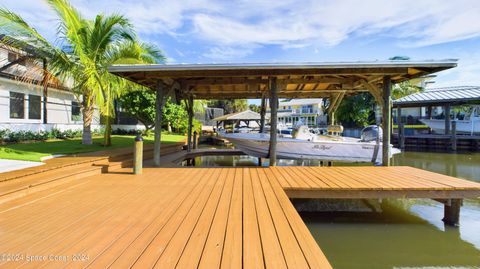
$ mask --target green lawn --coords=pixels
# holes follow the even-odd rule
[[[128,147],[133,147],[134,136],[120,135],[112,135],[112,147],[102,147],[103,137],[95,137],[92,145],[81,145],[81,138],[68,140],[53,140],[44,142],[40,142],[20,144],[13,144],[0,147],[0,159],[24,160],[29,161],[39,161],[42,157],[54,155],[61,155],[81,153],[99,151],[109,149],[114,149]],[[162,143],[166,144],[171,143],[179,142],[185,139],[185,136],[181,135],[167,134],[162,134]],[[144,137],[144,143],[149,144],[153,143],[153,136]]]

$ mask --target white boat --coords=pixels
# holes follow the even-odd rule
[[[457,133],[471,134],[472,135],[476,133],[480,133],[480,106],[474,106],[469,113],[466,114],[463,120],[454,119],[456,122],[456,129]],[[435,133],[439,133],[441,134],[445,133],[445,119],[420,119],[421,122],[429,126]]]
[[[379,163],[382,159],[382,143],[375,140],[367,141],[363,139],[335,136],[316,135],[309,132],[307,127],[298,130],[303,132],[303,136],[296,135],[297,138],[287,138],[279,136],[277,139],[277,158],[282,159],[310,159],[330,161],[355,162],[372,162]],[[220,135],[230,141],[239,149],[252,156],[264,158],[268,157],[270,135],[263,133],[221,133]],[[390,144],[390,157],[394,154],[400,153],[400,150],[393,148]]]

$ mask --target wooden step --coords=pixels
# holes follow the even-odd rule
[[[48,169],[38,170],[29,174],[8,180],[0,181],[0,203],[13,200],[31,193],[45,190],[62,184],[66,184],[72,181],[98,174],[111,172],[126,167],[131,167],[133,164],[133,156],[132,152],[126,150],[118,153],[112,156],[104,156],[96,158],[90,158],[85,160],[79,159],[78,163],[68,163],[57,167],[49,165]],[[171,145],[162,145],[162,154],[169,154],[177,151],[181,149],[181,144],[173,144]],[[144,161],[153,158],[153,146],[144,150]]]
[[[3,186],[3,183],[0,189],[0,204],[9,201],[22,197],[29,194],[41,191],[60,185],[72,182],[83,178],[101,174],[103,168],[96,166],[91,166],[87,167],[81,167],[74,169],[67,173],[63,171],[59,171],[54,175],[46,176],[42,176],[28,183],[24,181],[20,182],[13,182],[17,184],[10,184],[7,186]]]

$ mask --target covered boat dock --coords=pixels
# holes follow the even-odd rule
[[[425,148],[444,149],[455,151],[460,148],[461,150],[478,151],[480,148],[480,135],[473,132],[475,124],[480,124],[480,122],[475,122],[472,118],[471,127],[472,133],[468,133],[459,134],[457,128],[457,123],[455,119],[454,107],[469,105],[480,105],[480,86],[459,86],[457,87],[449,87],[429,89],[421,92],[409,95],[393,101],[393,109],[396,109],[397,115],[398,132],[393,136],[397,142],[396,144],[402,149],[409,145],[421,146]],[[434,107],[443,107],[444,121],[443,133],[413,134],[405,134],[405,128],[406,120],[401,109],[410,108],[421,108],[426,107],[426,115],[425,119],[430,120],[434,117],[432,112]]]
[[[164,146],[160,156],[160,144],[154,144],[154,161],[145,168],[143,174],[132,175],[131,168],[106,169],[106,174],[90,176],[79,172],[67,181],[52,188],[37,190],[30,188],[27,195],[0,204],[0,226],[2,230],[0,253],[25,253],[30,256],[9,255],[0,261],[2,268],[30,267],[113,268],[333,268],[321,249],[321,237],[316,241],[290,201],[291,198],[368,199],[399,198],[429,198],[443,203],[445,207],[444,222],[449,225],[458,225],[461,199],[480,196],[480,184],[409,167],[330,167],[200,168],[162,167],[169,159]],[[274,105],[279,97],[294,96],[328,96],[332,98],[369,90],[384,107],[383,111],[387,128],[390,118],[390,83],[453,67],[455,63],[446,61],[423,63],[322,64],[254,66],[179,66],[134,66],[112,67],[112,71],[122,69],[131,71],[115,72],[152,88],[157,92],[157,124],[161,121],[163,104],[167,95],[190,102],[195,98],[270,98]],[[270,157],[275,160],[275,139],[271,140]],[[38,174],[35,180],[53,181],[50,177]],[[160,128],[156,128],[156,142],[160,142]],[[271,118],[276,120],[276,109],[273,104]]]
[[[370,92],[375,98],[378,104],[382,109],[383,143],[382,152],[383,157],[382,162],[384,166],[389,166],[389,148],[391,133],[391,92],[392,84],[428,75],[433,73],[452,68],[457,65],[455,60],[444,60],[440,61],[423,61],[419,62],[409,61],[339,62],[272,64],[196,64],[174,65],[115,65],[109,68],[110,72],[152,89],[157,93],[156,113],[156,126],[160,126],[163,105],[168,95],[177,100],[186,100],[188,104],[192,103],[194,99],[232,99],[239,98],[262,99],[261,119],[261,125],[264,126],[266,97],[270,99],[271,123],[270,134],[277,134],[277,115],[279,98],[329,98],[333,108],[337,108],[343,97],[362,92]],[[276,135],[270,135],[269,159],[272,166],[276,166],[276,148],[277,140]],[[155,149],[154,158],[156,166],[160,166],[160,138],[161,128],[155,128]],[[193,117],[192,105],[189,106],[189,116]],[[332,118],[336,109],[330,109],[329,113]],[[191,144],[191,131],[189,131],[188,143]]]

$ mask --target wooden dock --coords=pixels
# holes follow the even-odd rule
[[[22,265],[27,268],[56,268],[60,267],[73,268],[214,268],[331,268],[330,264],[291,203],[288,197],[331,198],[362,198],[417,197],[440,199],[459,199],[469,197],[480,197],[480,184],[406,167],[274,167],[270,168],[145,168],[142,175],[131,175],[131,169],[124,168],[113,172],[87,178],[0,204],[0,253],[21,254],[16,261],[0,260],[1,268],[16,268]],[[30,262],[26,259],[38,259]]]

